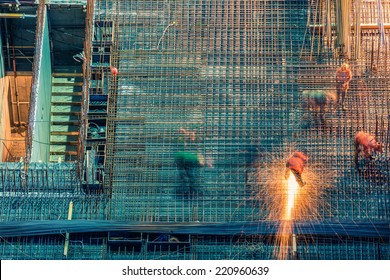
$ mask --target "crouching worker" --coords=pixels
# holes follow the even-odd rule
[[[196,181],[198,176],[198,172],[200,167],[204,166],[204,160],[203,156],[197,153],[189,151],[181,151],[177,153],[175,158],[177,166],[179,170],[180,178],[184,184],[188,186],[191,189],[196,186]]]
[[[325,123],[325,115],[331,106],[336,104],[337,100],[336,93],[331,90],[324,90],[319,89],[319,90],[302,90],[303,103],[303,107],[306,107],[307,110],[311,112],[316,116],[316,120],[320,120],[323,123]]]
[[[368,160],[372,160],[373,158],[373,154],[379,153],[383,153],[383,148],[382,143],[376,141],[375,137],[365,132],[361,131],[356,134],[354,138],[355,150],[354,158],[355,166],[358,167],[358,158],[360,153],[363,153],[364,157]]]
[[[289,176],[290,171],[292,172],[296,179],[296,180],[300,187],[303,187],[306,183],[303,181],[301,176],[308,158],[304,153],[297,151],[288,159],[288,160],[286,164],[285,179],[287,180]]]

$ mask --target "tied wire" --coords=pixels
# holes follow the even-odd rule
[[[156,47],[156,50],[158,50],[162,41],[165,36],[167,32],[170,27],[175,25],[175,22],[171,22],[173,23],[168,24],[164,30],[162,35],[159,40]]]

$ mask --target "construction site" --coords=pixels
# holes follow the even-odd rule
[[[54,0],[0,0],[0,139],[0,260],[372,260],[390,260],[390,0]],[[299,170],[293,168],[289,161],[298,154],[302,163]]]

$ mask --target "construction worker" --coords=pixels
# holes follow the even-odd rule
[[[289,177],[290,170],[291,171],[295,177],[297,182],[301,188],[302,187],[306,184],[303,180],[301,176],[308,158],[304,153],[297,151],[287,160],[286,166],[285,177],[286,181]]]
[[[118,69],[115,67],[110,66],[110,69],[113,76],[117,76],[118,74]]]
[[[365,132],[361,131],[356,134],[354,138],[355,150],[354,158],[355,166],[358,167],[358,159],[359,153],[363,152],[364,157],[368,160],[370,160],[373,158],[373,154],[380,153],[384,152],[383,151],[383,147],[382,143],[376,141],[375,137]]]
[[[206,164],[206,165],[210,167],[212,166],[210,162],[206,163],[205,159],[202,154],[198,153],[196,146],[196,132],[180,128],[179,131],[180,135],[179,142],[182,146],[175,156],[176,165],[178,167],[181,179],[185,185],[186,185],[191,189],[196,185],[197,173],[198,169]]]
[[[318,89],[319,90],[303,90],[302,92],[303,102],[303,106],[309,111],[313,112],[317,119],[319,119],[325,125],[325,115],[329,108],[337,102],[337,99],[335,91]]]
[[[350,69],[350,66],[346,63],[344,63],[337,69],[336,74],[336,79],[337,99],[337,103],[341,105],[342,109],[345,110],[344,102],[346,94],[349,88],[349,84],[352,78],[352,73]]]

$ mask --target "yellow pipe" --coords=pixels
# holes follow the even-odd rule
[[[36,17],[36,15],[21,14],[15,13],[0,13],[0,18],[20,18],[24,19],[26,17]]]

